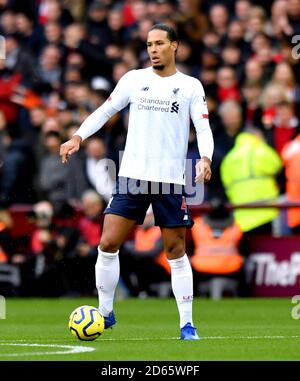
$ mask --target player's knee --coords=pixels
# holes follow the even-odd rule
[[[110,253],[114,253],[118,251],[120,247],[120,245],[119,244],[115,242],[111,239],[104,237],[103,237],[100,242],[99,246],[100,250],[106,252]]]
[[[179,258],[184,255],[185,251],[185,247],[184,242],[183,242],[180,240],[167,244],[166,243],[164,250],[166,253],[168,259],[175,259]]]

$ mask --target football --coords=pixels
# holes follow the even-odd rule
[[[104,330],[104,317],[100,314],[99,310],[92,306],[85,305],[77,308],[70,314],[69,321],[69,329],[73,336],[74,336],[81,340],[90,341],[97,339],[101,335]]]

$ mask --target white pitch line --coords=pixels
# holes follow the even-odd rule
[[[279,335],[275,336],[267,335],[263,335],[265,336],[207,336],[201,337],[201,340],[241,340],[262,339],[288,339],[292,338],[295,339],[299,339],[300,335],[282,336]],[[122,338],[100,338],[101,341],[154,341],[175,340],[179,340],[179,337],[168,337],[170,338],[164,337],[166,338]]]
[[[203,339],[209,339],[207,340],[213,339],[211,340],[219,339],[224,340],[228,339],[231,340],[242,339],[240,340],[246,339],[244,340],[253,339],[283,339],[296,338],[296,339],[300,338],[300,335],[290,335],[292,336],[277,335],[271,336],[273,335],[265,335],[261,336],[227,336],[229,337],[223,336],[211,336],[203,337]]]
[[[241,340],[262,339],[299,339],[300,335],[257,335],[255,336],[201,336],[201,340]],[[128,338],[107,338],[101,337],[96,341],[152,341],[175,340],[179,340],[179,337],[165,337],[157,338],[153,337],[149,338],[150,337]],[[53,344],[28,344],[29,339],[15,339],[13,345],[22,345],[17,343],[26,343],[26,345],[33,345],[38,346],[36,345],[45,346],[56,346]],[[0,340],[0,345],[5,345],[12,342],[7,340]],[[72,347],[67,345],[62,347]],[[87,347],[81,347],[84,348],[89,348]]]
[[[17,339],[13,343],[5,340],[0,340],[0,346],[10,346],[33,347],[63,348],[66,350],[51,352],[31,352],[23,353],[1,354],[0,352],[0,357],[12,357],[27,356],[34,355],[32,356],[49,355],[58,355],[81,353],[87,352],[91,352],[95,350],[95,348],[91,347],[76,346],[53,344],[21,343],[16,342],[24,342],[27,340]],[[298,339],[300,339],[300,335],[292,335],[288,336],[284,335],[265,335],[259,336],[203,336],[200,341],[207,340],[261,340],[265,339],[270,340]],[[149,338],[143,337],[137,338],[99,338],[100,341],[112,342],[147,341],[163,341],[176,340],[180,341],[178,337]]]
[[[78,353],[91,352],[95,350],[96,349],[92,347],[76,346],[65,345],[47,344],[36,344],[38,343],[27,344],[7,342],[2,342],[1,341],[0,346],[9,346],[32,347],[37,347],[58,348],[62,348],[66,349],[61,351],[47,352],[37,352],[15,353],[11,353],[1,354],[0,352],[0,357],[4,357],[2,356],[9,357],[7,356],[12,357],[11,356],[15,357],[24,356],[53,355],[62,354],[60,355],[69,354],[74,354]]]

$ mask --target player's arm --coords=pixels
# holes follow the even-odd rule
[[[193,121],[196,131],[197,141],[198,148],[200,156],[200,161],[196,165],[196,174],[195,181],[198,182],[202,181],[206,182],[210,180],[212,174],[211,171],[211,163],[213,154],[214,146],[214,142],[212,132],[210,127],[209,120],[208,111],[203,88],[200,82],[198,81],[194,91],[193,97],[191,103],[190,109],[191,117]]]
[[[209,181],[212,175],[211,168],[212,157],[214,144],[212,132],[210,128],[208,120],[203,120],[195,127],[197,132],[197,142],[198,148],[200,155],[200,161],[196,165],[196,174],[195,181],[198,182],[204,181],[205,182]]]
[[[130,100],[130,78],[133,72],[127,72],[120,80],[112,93],[103,105],[102,105],[87,117],[70,140],[61,145],[60,150],[60,155],[63,163],[67,162],[70,155],[71,155],[79,150],[81,142],[95,133],[115,114],[122,109],[127,106]]]
[[[61,145],[60,150],[60,154],[63,164],[67,162],[70,155],[71,155],[79,150],[81,142],[85,139],[92,135],[96,132],[106,123],[109,118],[115,114],[118,110],[114,106],[110,104],[109,97],[107,101],[86,118],[79,128],[72,137],[71,139]]]

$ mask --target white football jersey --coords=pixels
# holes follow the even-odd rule
[[[199,80],[178,71],[173,75],[166,77],[161,77],[150,68],[129,71],[122,77],[108,99],[95,113],[94,123],[98,122],[98,128],[93,128],[93,117],[88,117],[87,119],[76,133],[84,139],[103,125],[108,118],[128,105],[130,105],[128,130],[125,149],[120,167],[119,176],[142,180],[179,184],[185,185],[185,161],[187,152],[190,123],[191,118],[196,128],[204,129],[200,121],[206,120],[205,129],[209,131],[209,141],[206,146],[202,141],[202,150],[201,155],[207,156],[211,159],[213,147],[212,137],[208,121],[208,112],[203,88]]]

